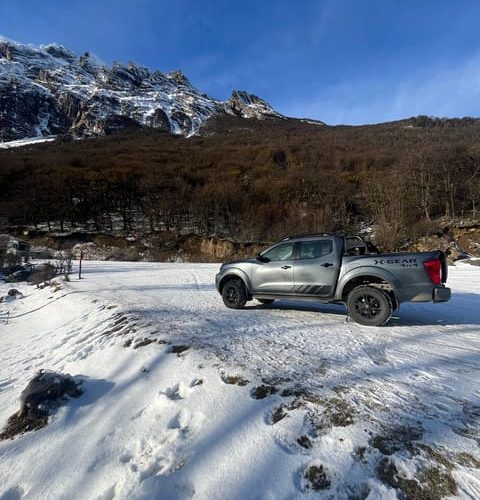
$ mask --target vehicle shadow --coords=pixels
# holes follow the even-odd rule
[[[472,293],[460,293],[454,292],[449,302],[439,303],[406,303],[401,305],[399,309],[395,313],[394,318],[389,324],[397,326],[414,326],[437,325],[441,326],[456,325],[480,325],[480,294]]]
[[[451,301],[443,303],[404,303],[394,313],[392,318],[386,326],[418,326],[437,325],[441,326],[458,325],[480,325],[480,294],[472,293],[453,293]],[[246,305],[243,309],[258,310],[279,310],[312,312],[347,316],[345,304],[314,303],[291,300],[277,300],[271,304],[260,304],[255,301]]]
[[[255,301],[253,303],[249,303],[242,309],[259,310],[274,310],[297,311],[313,312],[340,315],[346,315],[346,307],[342,304],[320,303],[315,303],[290,300],[277,300],[270,304],[261,304]]]

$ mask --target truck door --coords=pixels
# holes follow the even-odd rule
[[[294,262],[294,287],[293,291],[295,295],[308,296],[326,298],[333,296],[340,265],[340,260],[334,248],[334,244],[332,239],[326,238],[325,239],[305,240],[296,243],[297,247],[295,251],[297,258]]]
[[[255,293],[290,294],[293,288],[293,270],[294,262],[293,258],[294,242],[285,242],[274,246],[261,254],[261,258],[255,266],[252,275],[252,285]]]

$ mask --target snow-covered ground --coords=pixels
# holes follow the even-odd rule
[[[4,142],[0,142],[0,149],[6,149],[19,147],[47,142],[51,142],[55,140],[57,136],[47,136],[43,137],[42,136],[38,137],[28,138],[17,140]]]
[[[226,310],[212,283],[219,265],[183,264],[86,262],[85,279],[39,290],[27,285],[15,285],[26,297],[0,305],[0,427],[18,409],[18,395],[40,367],[68,373],[83,380],[84,394],[60,407],[43,429],[0,442],[0,499],[69,499],[158,498],[233,499],[334,498],[362,499],[459,497],[480,499],[480,268],[463,263],[450,269],[449,285],[453,288],[453,298],[448,304],[403,304],[398,318],[385,328],[366,328],[347,321],[341,306],[278,302],[266,307],[251,301],[243,311]],[[0,297],[11,287],[5,284],[0,285]]]

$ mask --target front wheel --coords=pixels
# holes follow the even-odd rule
[[[222,293],[222,298],[224,303],[228,308],[239,309],[243,307],[247,301],[247,296],[245,287],[243,283],[239,280],[230,280],[223,286]]]
[[[393,306],[390,297],[381,289],[365,285],[354,288],[348,295],[347,300],[347,307],[349,316],[357,323],[368,326],[382,326],[389,320],[393,312]]]

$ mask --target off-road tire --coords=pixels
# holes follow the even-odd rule
[[[348,295],[346,303],[349,316],[357,323],[368,326],[381,326],[387,323],[391,317],[394,310],[391,298],[388,294],[381,289],[366,285],[356,286]]]
[[[247,300],[247,295],[245,287],[241,280],[231,279],[225,283],[222,289],[222,298],[224,303],[226,307],[234,309],[240,309],[246,304]]]
[[[262,304],[264,305],[268,305],[274,302],[274,299],[257,299],[259,298],[255,299]]]

